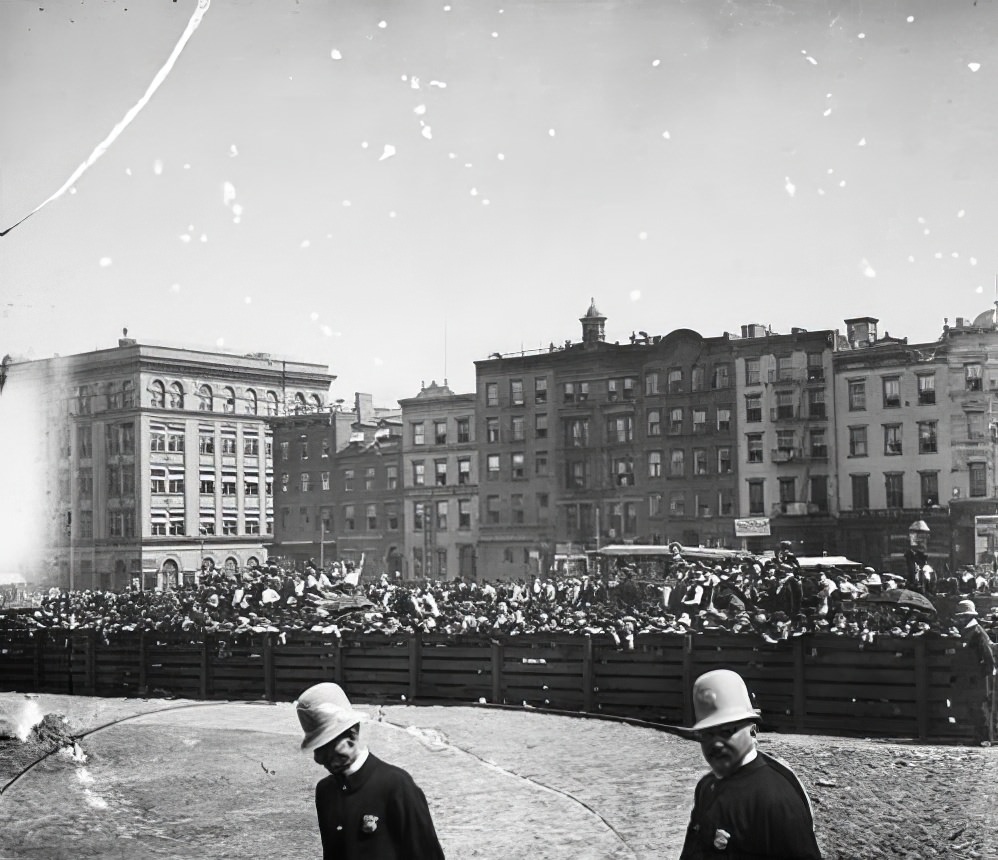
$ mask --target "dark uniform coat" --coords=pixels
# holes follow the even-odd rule
[[[371,754],[358,771],[348,776],[331,774],[316,785],[316,806],[323,849],[323,860],[443,860],[444,854],[437,837],[424,793],[405,770],[386,763]]]
[[[694,805],[680,860],[706,860],[711,857],[737,860],[821,860],[821,854],[814,835],[812,814],[806,794],[791,770],[760,752],[756,758],[722,780],[711,773],[702,778],[696,787]]]

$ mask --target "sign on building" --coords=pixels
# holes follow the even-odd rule
[[[738,518],[734,520],[735,537],[763,537],[771,535],[770,524],[770,519],[767,517],[758,517],[754,518]]]

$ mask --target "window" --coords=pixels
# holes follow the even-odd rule
[[[633,486],[634,482],[634,473],[633,458],[630,456],[614,458],[613,467],[615,477],[615,481],[618,486]]]
[[[980,462],[972,462],[968,464],[969,482],[969,495],[972,497],[983,497],[987,495],[987,470],[986,463]]]
[[[309,444],[307,439],[300,440],[300,460],[305,461],[309,459]]]
[[[524,441],[525,437],[525,420],[523,416],[511,416],[511,441]]]
[[[609,417],[607,420],[607,437],[609,442],[613,444],[626,443],[633,441],[633,416],[627,415],[621,416]]]
[[[523,505],[525,497],[521,494],[513,494],[511,497],[511,522],[514,524],[523,524],[525,521],[525,513]]]
[[[722,389],[727,389],[730,385],[730,369],[728,365],[719,365],[714,367],[712,373],[711,388],[715,390]]]
[[[390,464],[385,466],[386,485],[386,489],[393,490],[398,488],[398,465]]]
[[[589,423],[587,418],[578,418],[576,419],[566,419],[564,423],[565,433],[565,443],[567,447],[586,447],[589,443]]]
[[[92,411],[92,393],[89,385],[82,385],[78,387],[77,397],[78,415],[89,415]]]
[[[244,413],[250,415],[254,415],[258,414],[258,401],[256,393],[251,389],[247,389],[244,395]]]
[[[331,453],[331,441],[327,438],[323,438],[321,441],[321,458],[328,459]]]
[[[534,379],[534,400],[535,404],[547,404],[547,379],[543,377],[539,377]]]
[[[488,443],[496,443],[500,442],[500,425],[498,417],[490,417],[486,419],[486,438]]]
[[[214,471],[203,470],[199,474],[199,493],[202,495],[214,495],[215,489],[215,475]]]
[[[378,527],[377,505],[374,503],[366,504],[365,511],[366,526],[368,531],[376,531]]]
[[[921,503],[923,508],[929,508],[939,504],[938,481],[938,473],[934,472],[920,472],[920,485]]]
[[[764,462],[763,440],[763,434],[747,434],[746,438],[747,444],[747,462],[752,463],[760,463]]]
[[[673,368],[668,371],[667,380],[667,389],[670,394],[682,393],[683,389],[683,373],[681,368]]]
[[[815,419],[826,419],[825,394],[824,388],[809,389],[807,394],[808,410],[808,417]]]
[[[524,394],[523,379],[510,379],[510,402],[512,406],[522,406],[524,403]]]
[[[775,418],[778,420],[785,420],[797,417],[797,410],[794,404],[794,392],[791,390],[781,390],[776,392],[776,401]]]
[[[471,529],[471,501],[467,499],[460,499],[458,502],[458,529]]]
[[[685,473],[685,451],[682,449],[672,449],[670,453],[670,475],[673,477],[682,477]]]
[[[227,430],[223,428],[220,439],[221,451],[223,455],[235,456],[237,447],[237,438],[235,429]]]
[[[321,489],[324,491],[329,491],[331,487],[330,475],[330,471],[324,471],[320,473]]]
[[[375,467],[365,467],[365,490],[374,490],[376,481],[376,471]]]
[[[487,457],[487,480],[493,481],[499,479],[500,471],[500,455],[496,454],[489,454]]]
[[[608,401],[613,402],[621,400],[634,400],[635,378],[626,377],[628,378],[612,379],[608,380]]]
[[[206,455],[214,454],[215,449],[214,442],[214,433],[212,429],[203,427],[199,429],[199,454]]]
[[[423,445],[425,440],[424,437],[424,422],[420,421],[411,423],[412,439],[413,445]]]
[[[435,475],[435,485],[440,486],[446,486],[447,482],[447,460],[445,459],[434,461]]]
[[[745,385],[757,385],[761,384],[761,358],[747,358],[745,361]]]
[[[399,520],[397,503],[391,502],[385,502],[385,517],[388,531],[397,531],[399,527]]]
[[[521,452],[511,454],[511,474],[513,480],[521,480],[525,478],[525,455]]]
[[[422,461],[412,461],[413,486],[425,486],[425,463]]]
[[[150,425],[150,452],[165,452],[166,448],[166,428],[161,426]]]
[[[168,467],[167,482],[167,491],[172,494],[184,494],[184,471],[182,466]]]
[[[562,387],[563,403],[580,403],[588,400],[589,382],[565,382]]]
[[[752,480],[748,482],[748,497],[749,515],[761,515],[765,513],[764,490],[764,480]]]
[[[937,421],[920,421],[918,424],[918,450],[919,454],[932,453],[937,453]]]
[[[183,511],[170,510],[168,513],[168,530],[170,535],[185,535],[185,523]]]
[[[819,382],[824,381],[823,355],[819,352],[809,352],[807,355],[807,382]]]
[[[444,445],[447,441],[447,424],[446,420],[434,421],[434,443],[437,445]]]
[[[165,536],[167,532],[168,519],[166,510],[153,510],[150,515],[151,533],[154,536]],[[84,513],[91,513],[89,512],[81,512],[81,516]],[[92,530],[92,519],[91,521],[91,532]]]
[[[971,363],[964,366],[965,374],[965,388],[969,391],[981,391],[983,387],[983,368],[981,364],[977,363]]]
[[[897,408],[901,406],[900,387],[900,378],[895,375],[890,377],[883,377],[882,381],[883,387],[883,408]]]
[[[823,514],[828,512],[828,480],[826,475],[812,475],[809,480],[809,500],[812,505],[816,506],[817,512]]]
[[[466,443],[470,442],[470,418],[456,418],[457,443]]]
[[[548,476],[548,459],[547,452],[537,452],[535,455],[535,474],[538,476],[544,477]]]
[[[645,374],[644,379],[644,392],[646,396],[658,394],[659,386],[659,376],[657,372],[650,372]]]
[[[683,411],[682,407],[674,407],[669,410],[669,423],[668,432],[671,434],[681,434],[683,430]]]
[[[535,415],[535,438],[540,439],[546,439],[548,436],[548,415],[545,413],[540,413]]]
[[[849,457],[864,457],[868,455],[867,440],[867,426],[855,426],[849,428]]]
[[[355,531],[356,527],[355,512],[355,507],[353,504],[343,505],[343,517],[344,529],[347,531]]]
[[[198,410],[211,412],[213,409],[213,399],[211,387],[207,385],[203,385],[199,387],[197,395],[198,399]]]
[[[165,387],[162,381],[154,380],[150,385],[150,405],[154,408],[164,408],[166,400]]]
[[[260,523],[259,514],[253,514],[247,513],[245,516],[245,533],[252,535],[260,534]]]
[[[93,474],[92,469],[79,469],[77,484],[78,495],[81,500],[90,500],[93,494]]]
[[[296,392],[294,395],[294,410],[295,414],[303,414],[306,410],[306,402],[304,394],[300,392]]]
[[[708,464],[708,457],[707,450],[703,448],[694,448],[692,453],[693,455],[693,475],[705,475],[709,473]]]
[[[77,451],[79,459],[87,459],[92,457],[92,427],[88,424],[77,427]]]
[[[289,451],[290,441],[281,441],[279,449],[280,453],[280,459],[283,461],[287,461],[289,458]]]
[[[657,437],[661,435],[661,410],[657,408],[647,410],[646,418],[647,437]]]
[[[273,436],[269,433],[265,433],[264,442],[264,453],[267,458],[272,458],[273,454]]]
[[[780,429],[776,431],[776,444],[777,452],[788,460],[793,459],[796,454],[795,434],[793,430]]]
[[[266,394],[266,408],[268,416],[274,416],[278,415],[278,398],[276,393],[272,391],[268,391]]]
[[[423,577],[424,567],[424,557],[422,548],[413,548],[413,571],[414,575],[417,579]]]
[[[864,474],[855,474],[850,476],[851,481],[852,503],[853,510],[866,510],[870,508],[869,495],[869,476]]]
[[[899,455],[903,453],[902,442],[902,425],[898,424],[883,425],[884,435],[884,455]]]
[[[729,432],[731,429],[731,409],[728,407],[718,407],[716,417],[717,421],[716,425],[719,432]]]
[[[919,405],[931,405],[936,403],[935,384],[935,375],[921,374],[917,376],[918,398]]]
[[[499,496],[486,496],[486,520],[488,524],[500,524]]]
[[[792,477],[780,477],[778,480],[779,500],[781,504],[792,503],[796,501],[796,478]]]
[[[582,489],[586,487],[587,481],[586,465],[585,461],[574,460],[566,462],[566,487],[570,489]]]
[[[762,421],[762,399],[761,395],[749,395],[745,397],[746,419],[746,423],[756,423]]]
[[[793,379],[792,356],[778,356],[776,359],[776,377],[777,381],[785,382]]]
[[[653,493],[648,496],[648,517],[657,517],[661,515],[661,511],[662,495],[659,493]]]
[[[435,526],[437,530],[446,530],[447,528],[448,500],[440,500],[435,503]]]
[[[244,496],[249,497],[255,497],[259,495],[259,475],[253,474],[246,474],[244,477]]]
[[[230,387],[224,387],[222,390],[223,412],[229,414],[234,414],[236,410],[236,398],[234,390]]]
[[[290,477],[289,473],[281,473],[281,491],[284,493],[288,492],[289,488]]]
[[[648,458],[648,477],[653,478],[659,478],[662,474],[662,451],[650,451],[647,456]]]
[[[967,427],[967,435],[969,440],[978,440],[985,438],[985,415],[982,413],[966,413]]]
[[[848,383],[848,405],[850,411],[862,411],[866,409],[866,380],[850,380]]]
[[[903,500],[903,473],[896,472],[885,473],[886,508],[891,509],[899,509],[904,507]]]
[[[828,456],[828,452],[826,438],[826,432],[824,428],[812,428],[809,433],[809,454],[812,459],[826,460]]]
[[[255,435],[244,435],[243,440],[243,450],[244,456],[259,456],[259,437]]]
[[[302,493],[306,493],[310,491],[310,474],[307,472],[301,472],[300,475],[300,490]]]
[[[489,407],[497,407],[499,404],[498,389],[498,383],[494,382],[488,382],[486,385],[486,405]]]
[[[678,517],[684,517],[686,512],[685,497],[685,493],[681,491],[674,491],[670,493],[669,510],[670,515]]]
[[[458,458],[458,485],[466,485],[471,483],[471,458]]]
[[[734,513],[734,494],[732,489],[728,488],[722,488],[718,494],[718,511],[720,516],[732,516]]]
[[[717,449],[717,468],[718,474],[730,474],[732,471],[731,447],[721,447]]]
[[[691,391],[696,392],[703,391],[705,386],[705,368],[701,366],[694,366],[691,370]]]
[[[692,411],[692,416],[693,434],[701,434],[706,432],[707,416],[707,410],[702,408],[694,408]]]

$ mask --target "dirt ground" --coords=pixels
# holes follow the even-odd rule
[[[54,860],[82,857],[133,858],[318,857],[320,853],[312,803],[313,784],[324,774],[297,747],[300,733],[291,704],[225,703],[77,698],[42,695],[34,698],[45,713],[62,713],[77,735],[123,717],[133,717],[80,738],[81,761],[62,751],[9,782],[44,750],[14,742],[0,746],[0,856]],[[678,857],[695,783],[705,770],[697,745],[651,729],[605,721],[478,707],[363,706],[372,719],[365,731],[373,752],[409,770],[426,793],[447,858],[570,860],[655,860]],[[998,858],[998,748],[932,746],[854,739],[765,734],[761,748],[788,761],[806,785],[814,804],[818,839],[826,858]],[[0,693],[0,711],[14,712],[26,701],[24,696]]]

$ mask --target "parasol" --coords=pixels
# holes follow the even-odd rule
[[[910,608],[935,614],[937,610],[930,600],[925,596],[917,592],[906,589],[889,589],[880,594],[869,594],[860,599],[868,603],[878,603],[901,608]]]

